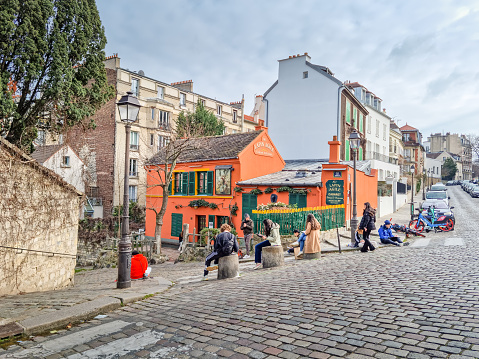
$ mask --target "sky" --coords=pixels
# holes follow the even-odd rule
[[[360,83],[382,99],[388,115],[394,118],[400,126],[408,124],[419,129],[424,138],[435,132],[472,133],[479,134],[479,1],[472,0],[274,0],[135,0],[96,0],[108,41],[105,51],[107,56],[117,53],[121,59],[121,67],[134,71],[143,70],[148,77],[167,83],[193,79],[195,93],[226,102],[238,101],[245,95],[245,114],[251,113],[255,95],[262,94],[276,81],[278,73],[278,60],[297,54],[309,53],[312,63],[329,67],[339,80]]]

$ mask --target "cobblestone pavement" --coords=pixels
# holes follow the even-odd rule
[[[479,358],[479,276],[477,236],[475,232],[479,199],[472,199],[457,186],[450,190],[456,216],[456,230],[448,233],[429,233],[426,244],[387,248],[368,253],[354,252],[328,255],[319,260],[295,262],[279,269],[245,270],[242,277],[223,281],[197,282],[176,286],[164,293],[122,308],[99,320],[94,320],[47,337],[36,337],[0,353],[0,358],[196,358],[344,358]]]

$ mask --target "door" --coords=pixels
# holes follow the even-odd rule
[[[244,216],[247,212],[249,214],[251,218],[255,218],[252,215],[252,210],[256,210],[257,206],[257,198],[255,194],[245,193],[243,194],[242,195],[242,218],[244,218]]]
[[[197,230],[198,228],[197,234],[199,234],[200,233],[202,229],[207,228],[206,217],[205,215],[198,215],[197,218]]]

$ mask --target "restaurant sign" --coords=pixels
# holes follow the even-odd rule
[[[328,180],[326,183],[326,205],[340,205],[344,204],[344,180]]]

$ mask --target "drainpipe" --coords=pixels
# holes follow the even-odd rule
[[[340,113],[341,97],[341,93],[343,89],[346,89],[346,87],[343,83],[338,89],[338,99],[337,118],[337,137],[339,141],[341,141],[340,132]]]
[[[269,115],[269,104],[268,100],[264,97],[263,96],[263,101],[266,101],[266,114],[265,127],[269,128],[269,118],[268,113]]]

